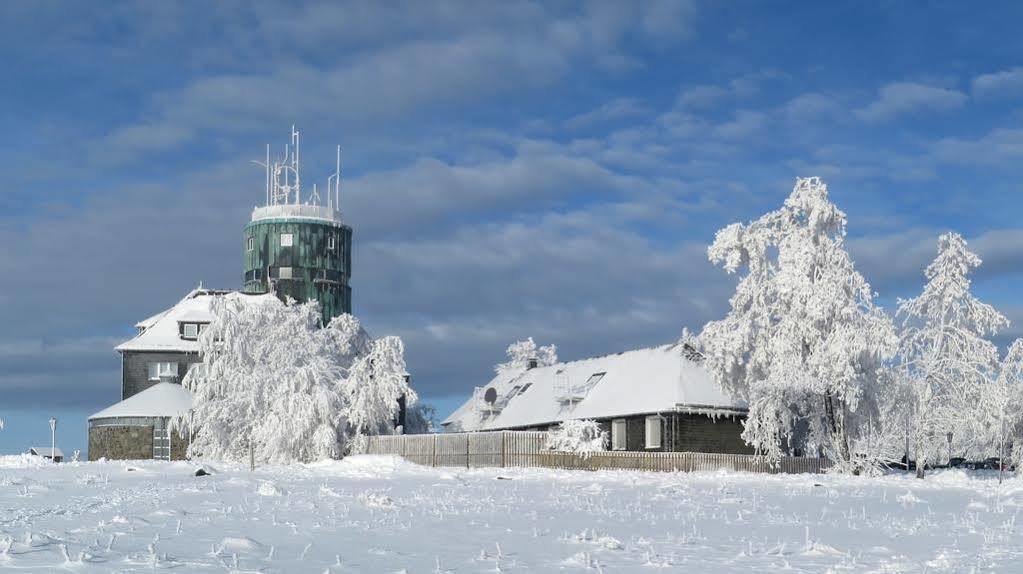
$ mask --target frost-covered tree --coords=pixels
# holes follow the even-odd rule
[[[590,453],[603,451],[607,449],[609,437],[607,433],[596,420],[566,420],[548,434],[547,449],[551,450],[581,454],[585,456]]]
[[[420,401],[407,410],[406,415],[406,422],[404,430],[406,434],[427,434],[437,432],[436,419],[436,410],[433,406]]]
[[[509,370],[522,370],[526,369],[530,360],[537,360],[537,366],[548,366],[558,363],[557,350],[555,345],[537,346],[532,337],[513,343],[506,350],[508,361],[494,366],[497,372]]]
[[[347,314],[332,321],[325,329],[318,326],[320,311],[318,302],[284,304],[271,298],[255,303],[231,297],[220,297],[212,302],[213,321],[199,338],[201,365],[189,371],[182,383],[194,393],[193,409],[188,420],[177,419],[176,426],[192,426],[191,454],[223,460],[247,460],[250,447],[260,462],[279,463],[335,458],[343,455],[350,438],[366,432],[383,432],[397,407],[397,398],[404,394],[414,402],[415,396],[405,384],[401,341],[390,337],[373,342],[354,318]],[[393,405],[385,406],[380,403],[393,396]]]
[[[399,414],[399,401],[403,396],[409,406],[416,401],[417,396],[408,385],[403,343],[400,338],[392,336],[373,341],[368,354],[358,358],[350,369],[341,385],[352,440],[359,441],[367,435],[386,433]]]
[[[1009,348],[999,367],[997,380],[992,384],[985,385],[980,407],[981,421],[986,432],[983,442],[988,445],[987,451],[1004,461],[1005,457],[1011,454],[1011,460],[1020,461],[1023,454],[1023,437],[1020,432],[1023,421],[1023,339],[1016,339]]]
[[[870,285],[857,271],[845,247],[846,215],[830,201],[825,183],[815,178],[798,178],[792,192],[781,208],[747,224],[736,223],[719,230],[708,252],[709,259],[731,273],[746,269],[730,302],[731,309],[724,319],[706,324],[698,339],[706,368],[726,391],[749,402],[749,410],[742,437],[759,452],[775,458],[799,448],[809,452],[820,450],[841,464],[852,460],[851,436],[857,434],[861,416],[871,410],[881,367],[895,352],[896,339],[890,318],[874,304]]]
[[[923,477],[926,464],[945,458],[950,448],[948,437],[951,432],[951,451],[969,456],[982,448],[984,433],[978,426],[983,420],[977,413],[986,389],[996,377],[999,361],[998,349],[988,338],[1009,324],[1008,320],[993,307],[978,300],[971,294],[969,274],[981,264],[980,257],[968,250],[966,241],[958,234],[948,233],[939,236],[937,257],[925,270],[927,282],[919,297],[900,301],[897,316],[901,322],[900,355],[903,381],[910,391],[912,425],[910,430],[918,476]]]

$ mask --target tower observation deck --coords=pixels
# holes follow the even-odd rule
[[[341,174],[339,145],[335,172],[327,178],[326,198],[321,197],[316,188],[303,200],[301,184],[299,133],[292,127],[291,141],[277,158],[271,159],[269,145],[265,162],[255,162],[266,168],[266,205],[254,208],[250,222],[244,227],[244,291],[248,293],[273,293],[283,300],[290,298],[300,302],[315,300],[321,304],[323,325],[339,315],[351,312],[351,292],[350,288],[352,229],[343,222],[339,207]]]

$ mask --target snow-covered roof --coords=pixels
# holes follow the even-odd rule
[[[30,453],[35,455],[45,457],[54,458],[54,456],[63,458],[64,455],[60,448],[53,448],[51,453],[51,447],[30,447]]]
[[[181,339],[179,332],[179,323],[184,322],[205,323],[211,320],[211,303],[215,297],[226,297],[252,303],[260,303],[277,299],[271,294],[263,294],[257,295],[199,288],[192,291],[171,308],[136,324],[142,330],[138,335],[116,347],[116,351],[152,351],[199,352],[199,341]]]
[[[701,412],[720,411],[742,412],[747,408],[743,401],[729,398],[702,367],[684,356],[682,344],[671,344],[530,369],[500,372],[442,423],[445,427],[466,430],[484,430],[540,426],[571,419],[600,419],[639,414],[671,411],[677,409]],[[484,398],[488,389],[494,389],[496,395],[495,408],[489,408]]]
[[[147,389],[90,416],[89,420],[109,418],[136,417],[168,417],[182,415],[188,412],[192,407],[192,393],[180,385],[173,383],[159,383]]]

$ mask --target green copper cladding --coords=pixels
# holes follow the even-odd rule
[[[321,303],[323,324],[327,325],[332,318],[351,312],[351,292],[350,288],[352,229],[340,222],[339,214],[330,210],[318,209],[325,217],[311,217],[291,216],[295,212],[309,212],[313,209],[306,206],[276,206],[257,209],[252,220],[244,229],[244,291],[248,293],[275,292],[283,301],[289,297],[300,302],[315,300]]]

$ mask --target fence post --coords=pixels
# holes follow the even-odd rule
[[[506,467],[506,431],[501,431],[501,469]]]
[[[437,444],[438,434],[433,435],[432,445],[431,466],[433,467],[437,467]]]

